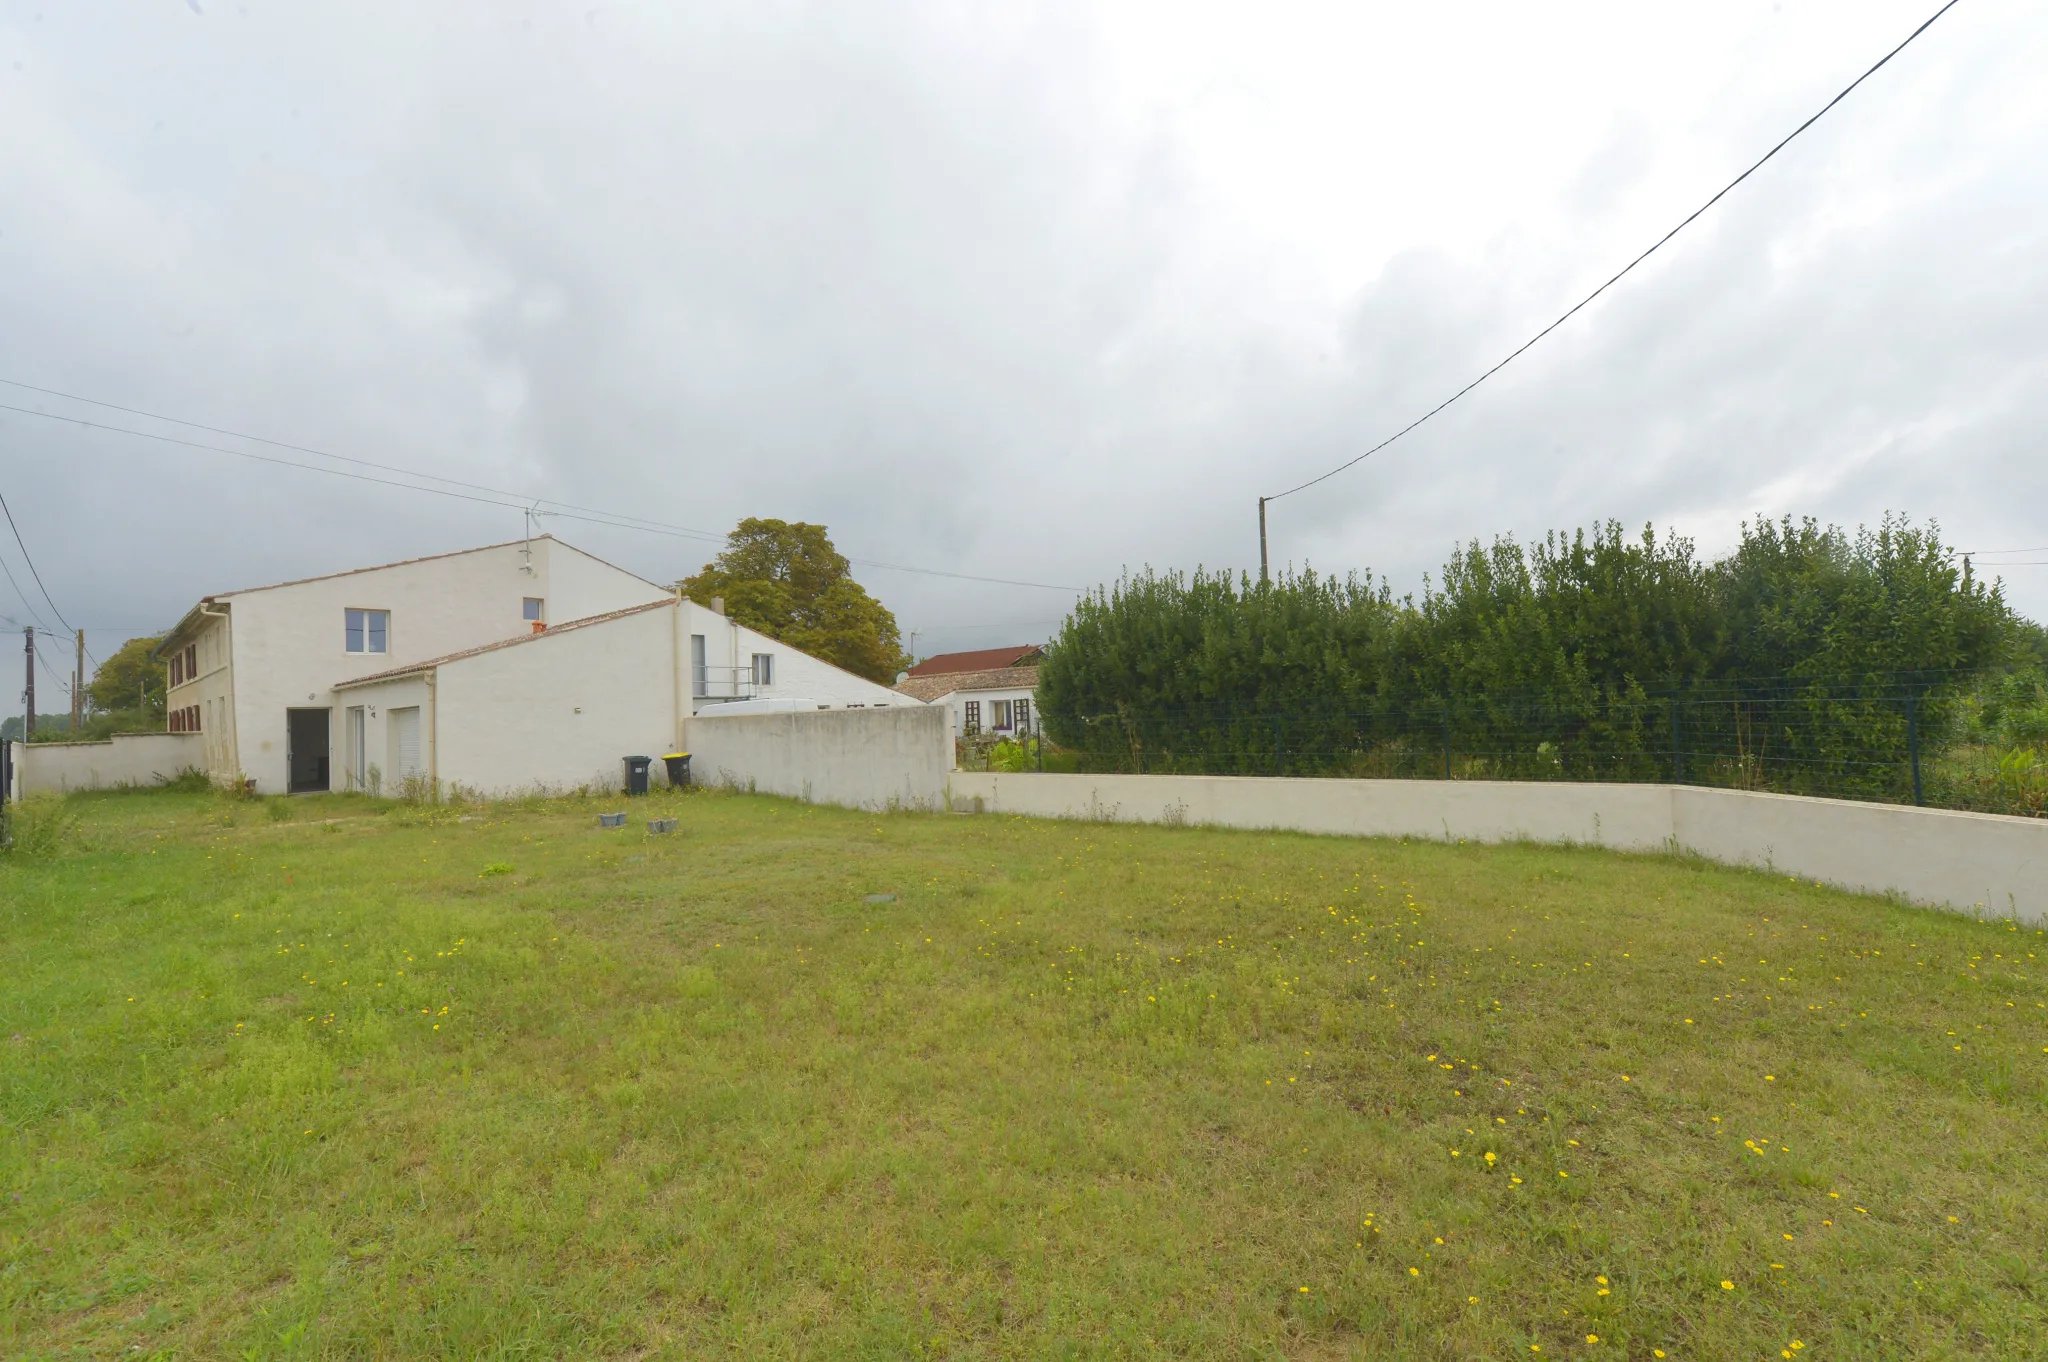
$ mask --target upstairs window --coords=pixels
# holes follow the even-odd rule
[[[183,668],[184,660],[182,651],[172,655],[169,661],[168,678],[169,687],[175,688],[183,684],[185,678]]]
[[[774,659],[773,654],[755,653],[752,657],[752,681],[756,687],[764,687],[773,685]]]
[[[544,599],[528,597],[523,599],[523,619],[530,623],[545,622]]]
[[[388,652],[389,611],[350,608],[345,611],[345,651],[352,654],[384,654]]]

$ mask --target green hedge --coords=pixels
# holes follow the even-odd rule
[[[1913,745],[1927,754],[1968,737],[1974,697],[1988,675],[2029,676],[2025,624],[1927,528],[1892,518],[1853,535],[1809,521],[1752,522],[1727,558],[1702,562],[1687,539],[1605,525],[1525,546],[1509,538],[1462,547],[1418,598],[1395,599],[1383,583],[1300,572],[1263,584],[1226,573],[1133,573],[1083,599],[1050,646],[1039,674],[1038,706],[1054,740],[1096,769],[1304,774],[1458,775],[1590,779],[1682,779],[1811,793],[1909,798]]]

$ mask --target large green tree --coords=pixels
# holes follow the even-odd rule
[[[676,585],[683,594],[702,605],[722,596],[726,614],[741,624],[872,681],[887,685],[908,662],[894,615],[850,577],[850,562],[834,548],[825,526],[767,518],[747,518],[728,537],[725,550],[699,572]]]
[[[95,709],[104,712],[135,713],[141,719],[161,719],[164,713],[166,681],[165,668],[151,657],[152,650],[161,642],[161,637],[141,637],[128,640],[100,666],[88,687],[88,693]]]

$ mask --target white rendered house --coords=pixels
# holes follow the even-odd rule
[[[906,706],[914,701],[783,645],[700,604],[671,597],[339,683],[342,780],[347,788],[382,794],[458,788],[485,795],[619,788],[625,756],[657,756],[688,747],[690,720],[730,708],[740,712],[764,704],[807,709]]]
[[[611,704],[631,704],[635,754],[676,741],[681,716],[697,705],[763,694],[813,694],[823,704],[871,703],[892,693],[791,650],[550,536],[203,597],[156,651],[169,670],[168,714],[171,731],[199,733],[206,771],[220,784],[249,780],[260,793],[370,788],[371,767],[387,790],[409,777],[487,790],[587,784],[599,747],[573,744],[574,762],[557,746],[529,747],[525,764],[441,770],[447,748],[509,753],[520,730],[507,709],[576,706],[590,687],[613,686]],[[414,705],[351,694],[364,678],[380,677],[433,691],[445,666],[464,699],[445,696]],[[510,648],[561,632],[564,648]],[[463,670],[457,662],[501,651],[508,657]],[[579,645],[566,627],[579,621],[595,631]],[[470,679],[488,674],[498,677],[491,690],[467,688]],[[651,620],[603,628],[634,618],[637,607]]]
[[[1042,648],[1032,644],[941,655],[926,660],[900,678],[894,689],[900,696],[949,708],[954,738],[1020,738],[1036,733],[1035,690]]]

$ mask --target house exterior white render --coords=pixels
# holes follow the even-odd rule
[[[1011,666],[983,670],[910,676],[896,684],[895,693],[935,705],[944,705],[950,712],[953,737],[1020,737],[1037,732],[1038,719],[1035,701],[1037,666]]]
[[[336,684],[341,751],[339,787],[395,794],[408,779],[490,795],[620,786],[626,755],[660,756],[682,745],[691,713],[714,712],[729,699],[722,684],[714,695],[694,696],[696,640],[700,639],[712,679],[737,656],[751,675],[755,656],[765,657],[771,679],[742,685],[752,697],[789,696],[822,708],[915,706],[912,700],[790,648],[693,602],[670,597],[443,657]],[[403,736],[409,726],[419,733],[416,746]]]
[[[696,602],[682,601],[685,651],[682,656],[688,669],[684,693],[698,713],[735,700],[794,697],[832,708],[900,705],[919,702],[774,640]],[[758,679],[755,658],[767,658],[767,680]],[[702,640],[703,668],[697,668],[698,640]]]
[[[1034,688],[1029,687],[1007,687],[1003,688],[953,691],[933,702],[948,708],[955,738],[976,736],[1021,738],[1037,731]]]
[[[548,536],[205,597],[167,637],[156,655],[176,664],[166,706],[174,715],[197,707],[208,773],[219,783],[252,779],[258,792],[277,793],[293,788],[343,788],[339,756],[348,737],[334,712],[336,682],[530,633],[525,601],[538,600],[541,619],[570,619],[674,599],[669,591]],[[325,745],[317,760],[302,750],[298,782],[286,768],[292,723],[308,735],[324,723]],[[382,629],[351,631],[349,611],[382,612]]]

